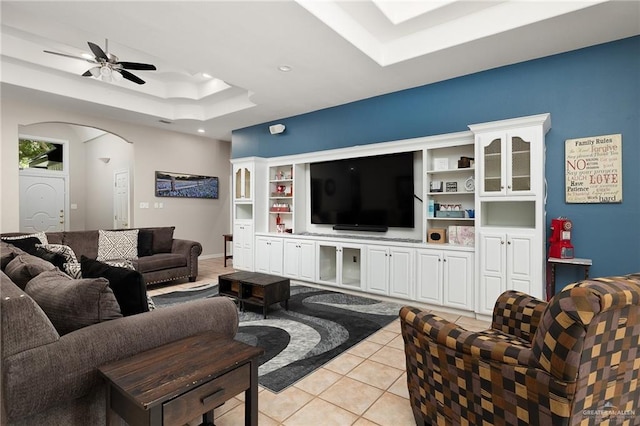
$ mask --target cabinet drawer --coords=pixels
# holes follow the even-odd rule
[[[250,364],[245,364],[209,382],[199,386],[174,399],[163,404],[163,425],[176,425],[185,424],[191,420],[199,414],[204,413],[215,408],[250,387]]]

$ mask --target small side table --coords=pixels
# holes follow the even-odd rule
[[[258,418],[258,357],[265,352],[262,348],[248,345],[213,332],[205,332],[172,342],[133,356],[101,366],[98,371],[108,384],[107,395],[107,425],[112,424],[112,410],[132,426],[176,426],[183,425],[202,413],[204,425],[213,425],[213,409],[241,392],[245,391],[245,426],[257,426]]]
[[[227,259],[232,259],[234,255],[228,255],[227,252],[227,243],[231,242],[232,244],[233,240],[233,235],[231,234],[223,234],[224,244],[224,267],[228,266],[227,265]]]
[[[546,292],[547,296],[547,301],[551,299],[555,293],[555,280],[556,266],[560,264],[579,266],[584,267],[584,278],[588,280],[590,267],[592,264],[592,260],[584,258],[572,258],[566,259],[549,257],[547,261],[547,273],[548,275]]]

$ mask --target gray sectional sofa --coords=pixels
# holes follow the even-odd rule
[[[130,231],[138,231],[139,235],[137,243],[137,259],[132,260],[133,265],[142,275],[147,286],[183,278],[188,278],[191,282],[195,281],[198,274],[198,257],[202,252],[202,247],[199,242],[173,238],[174,227],[150,227],[148,228],[136,228],[129,230],[117,230],[113,232]],[[59,244],[71,247],[78,259],[82,256],[92,259],[98,258],[100,234],[98,230],[90,230],[86,231],[45,232],[49,244]],[[0,236],[4,238],[24,235],[24,233],[5,233]]]
[[[44,259],[27,253],[2,241],[2,271],[0,275],[1,390],[2,398],[0,425],[106,425],[106,386],[97,372],[100,366],[204,331],[216,331],[226,338],[233,338],[237,332],[238,316],[235,304],[226,297],[215,297],[123,316],[108,279],[101,277],[74,279]],[[61,235],[59,241],[71,244],[80,253],[87,253],[91,245],[86,241],[72,240]],[[187,253],[199,252],[198,245],[173,240],[173,247],[180,248]],[[184,265],[175,269],[187,272],[189,267]],[[123,271],[141,275],[136,271],[118,268]],[[88,240],[92,233],[83,233]],[[145,290],[144,283],[139,279],[140,286]]]

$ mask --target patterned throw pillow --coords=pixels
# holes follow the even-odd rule
[[[5,237],[1,238],[6,241],[9,241],[22,239],[34,237],[39,239],[41,244],[48,244],[48,240],[46,234],[43,232],[39,232],[35,233],[32,233],[32,234],[16,236]]]
[[[58,244],[39,244],[35,247],[40,247],[51,252],[63,255],[65,258],[67,263],[77,263],[78,261],[76,256],[72,248],[66,245]]]
[[[82,278],[81,269],[81,264],[78,262],[68,262],[63,265],[64,272],[72,278],[75,279],[80,279]]]
[[[138,229],[134,230],[112,231],[99,230],[98,249],[97,261],[117,260],[121,259],[134,260],[138,258]]]

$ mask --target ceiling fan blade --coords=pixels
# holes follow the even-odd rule
[[[115,63],[121,65],[123,69],[134,70],[156,70],[156,67],[154,65],[141,63],[129,62],[117,62]]]
[[[145,84],[145,81],[141,79],[133,74],[123,69],[119,69],[121,70],[113,70],[120,73],[121,73],[124,78],[138,84]]]
[[[100,66],[96,66],[98,67],[94,67],[88,70],[84,73],[81,75],[84,77],[95,77],[99,75]]]
[[[52,51],[44,50],[45,53],[47,53],[65,57],[82,60],[91,63],[98,63],[94,60],[78,56],[71,55]]]
[[[109,59],[105,52],[99,46],[94,43],[90,42],[88,42],[88,44],[91,50],[96,57],[97,59],[101,59],[109,63]]]

